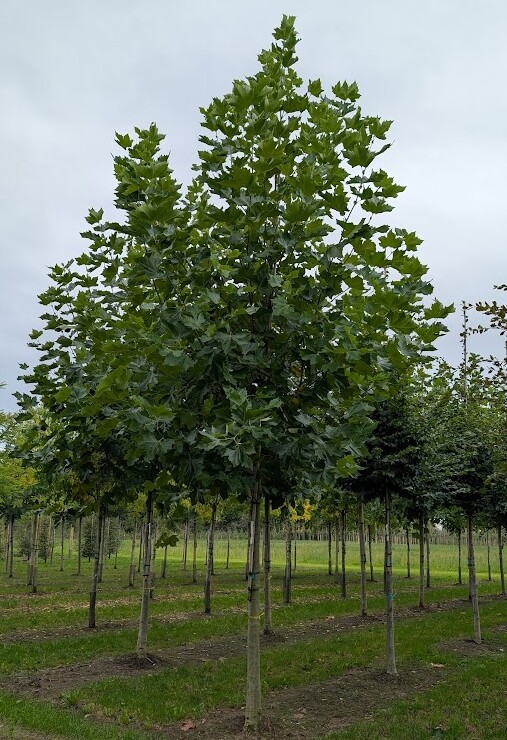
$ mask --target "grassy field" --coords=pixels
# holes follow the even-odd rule
[[[171,552],[166,580],[161,578],[161,555],[156,556],[156,595],[151,605],[150,647],[152,662],[142,666],[133,659],[139,608],[140,577],[136,574],[135,589],[127,588],[129,545],[125,541],[115,570],[113,558],[107,561],[99,591],[96,631],[87,629],[87,599],[92,563],[83,562],[83,576],[75,577],[76,557],[66,558],[63,572],[59,572],[59,559],[40,565],[40,593],[34,597],[26,585],[26,564],[16,559],[14,579],[0,576],[0,737],[122,739],[158,737],[233,738],[240,732],[245,680],[244,634],[246,630],[244,564],[246,541],[231,540],[230,569],[225,569],[226,542],[217,540],[212,615],[203,617],[202,590],[204,543],[199,546],[199,584],[192,585],[190,570],[182,571],[180,547]],[[505,738],[507,734],[507,703],[504,698],[507,675],[507,602],[500,599],[496,552],[492,551],[492,581],[487,580],[486,547],[478,547],[477,560],[484,644],[480,648],[467,641],[473,631],[467,585],[457,586],[457,553],[454,547],[441,545],[431,548],[432,587],[427,592],[428,610],[418,610],[417,547],[412,548],[412,579],[406,579],[406,549],[396,545],[394,559],[397,620],[396,637],[399,676],[389,680],[383,672],[384,634],[381,574],[382,544],[373,545],[376,581],[368,584],[370,617],[358,618],[358,545],[348,542],[348,596],[342,599],[334,577],[327,576],[327,542],[298,541],[298,566],[294,573],[292,605],[282,605],[284,542],[275,540],[273,547],[273,619],[277,637],[263,640],[262,669],[266,725],[259,738]]]

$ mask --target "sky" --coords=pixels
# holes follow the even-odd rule
[[[88,207],[112,209],[114,185],[112,167],[115,131],[126,133],[155,121],[167,138],[165,143],[177,179],[189,182],[199,134],[200,107],[229,91],[232,80],[258,71],[257,53],[271,43],[271,33],[284,13],[296,16],[300,39],[298,72],[306,79],[320,78],[327,87],[339,80],[356,81],[361,91],[363,112],[395,121],[390,133],[392,147],[382,158],[382,168],[407,188],[385,221],[415,231],[424,241],[419,253],[440,301],[456,304],[458,311],[446,321],[450,331],[438,344],[438,354],[455,364],[460,360],[460,303],[503,298],[492,286],[507,282],[504,224],[507,199],[507,43],[507,4],[502,0],[283,0],[142,0],[89,0],[80,3],[67,0],[0,0],[0,378],[7,386],[0,393],[0,408],[15,410],[11,393],[22,386],[17,380],[19,362],[35,362],[35,352],[27,348],[28,335],[42,310],[36,296],[48,287],[48,267],[79,255],[87,245],[80,237]],[[471,339],[470,349],[486,354],[502,352],[503,340],[488,334]]]

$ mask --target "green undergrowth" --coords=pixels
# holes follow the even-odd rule
[[[217,707],[240,706],[244,700],[246,663],[244,657],[206,662],[202,665],[163,671],[149,675],[128,679],[108,679],[69,693],[66,698],[70,705],[81,707],[82,711],[96,713],[115,718],[118,722],[127,722],[133,719],[150,725],[171,723],[187,717],[198,719]],[[276,646],[262,653],[262,671],[264,691],[306,684],[339,675],[349,668],[382,664],[385,645],[384,627],[380,625],[322,638],[305,641],[303,650],[300,644]],[[443,650],[439,645],[440,640],[469,636],[471,629],[471,614],[468,608],[461,611],[436,612],[401,621],[397,626],[397,644],[398,660],[401,667],[414,664],[443,663],[451,668],[462,665],[463,659],[455,653]],[[499,602],[483,606],[482,614],[483,625],[490,628],[505,623],[507,616],[507,603]],[[162,696],[165,700],[154,699]]]

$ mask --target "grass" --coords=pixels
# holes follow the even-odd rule
[[[76,627],[85,627],[91,564],[84,560],[82,577],[75,577],[76,559],[67,560],[62,574],[57,563],[40,564],[40,594],[31,596],[23,578],[27,566],[18,560],[15,565],[16,578],[0,577],[0,674],[88,662],[98,657],[131,653],[136,641],[140,580],[138,575],[135,589],[127,588],[129,546],[126,541],[118,556],[118,570],[114,569],[112,560],[106,562],[104,581],[99,588],[98,625],[112,623],[108,630],[76,631]],[[39,700],[12,697],[0,692],[0,720],[12,726],[42,733],[47,737],[129,739],[160,735],[163,725],[191,717],[197,719],[220,707],[240,707],[244,701],[245,657],[232,657],[126,679],[111,678],[67,692],[67,710]],[[499,687],[490,677],[496,671],[499,681],[506,678],[505,658],[462,659],[452,653],[444,653],[439,641],[471,634],[471,612],[466,602],[451,611],[430,612],[397,620],[396,637],[399,666],[445,663],[448,673],[446,683],[414,699],[392,702],[369,723],[361,723],[340,733],[340,737],[417,738],[443,732],[445,737],[505,737],[505,711],[494,707]],[[204,564],[204,543],[199,548],[199,585],[190,584],[191,574],[182,570],[179,548],[171,551],[167,579],[156,578],[156,598],[150,606],[151,622],[148,642],[153,649],[174,649],[180,645],[244,634],[246,625],[244,567],[245,541],[231,540],[230,569],[225,569],[225,540],[218,540],[215,552],[216,575],[214,579],[213,616],[202,618],[202,579]],[[382,664],[384,649],[384,627],[378,624],[310,640],[282,643],[265,649],[262,658],[263,692],[306,685],[342,674],[347,668]],[[293,584],[293,604],[282,605],[284,542],[273,542],[273,622],[277,629],[294,628],[314,620],[358,614],[358,546],[348,542],[348,597],[342,600],[337,584],[327,574],[327,542],[298,541],[298,564]],[[427,602],[436,604],[467,598],[468,587],[456,585],[457,555],[452,546],[436,545],[432,547],[432,587],[426,592]],[[405,579],[406,549],[401,544],[395,548],[395,584],[397,609],[418,605],[417,548],[412,548],[412,580]],[[478,546],[477,557],[481,596],[499,594],[496,553],[492,548],[493,581],[487,582],[486,547]],[[507,623],[507,601],[486,601],[480,609],[485,630]],[[368,584],[370,613],[383,613],[385,603],[381,582]],[[382,544],[373,544],[376,577],[381,574]],[[409,733],[400,718],[409,715],[415,729]],[[38,630],[45,630],[40,639],[24,640]],[[139,724],[134,731],[125,726],[133,721]],[[155,567],[160,574],[160,556]],[[461,710],[466,697],[467,712]],[[489,734],[478,734],[483,726]]]

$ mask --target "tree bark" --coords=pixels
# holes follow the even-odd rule
[[[103,576],[103,572],[104,554],[105,548],[106,530],[106,526],[107,516],[104,516],[102,522],[101,545],[99,552],[99,567],[98,582],[102,584]]]
[[[426,526],[425,530],[426,540],[426,587],[428,590],[431,586],[430,569],[430,535],[429,522],[430,521],[426,520]]]
[[[96,545],[94,564],[91,587],[90,593],[89,610],[89,620],[88,624],[89,628],[96,628],[96,611],[97,589],[99,575],[100,561],[100,551],[101,553],[104,512],[102,506],[99,508],[98,527],[98,535]]]
[[[288,501],[287,502],[287,515],[286,532],[285,563],[284,586],[284,592],[283,601],[285,604],[289,604],[291,600],[291,589],[292,567],[292,531],[290,517],[290,511]]]
[[[27,586],[32,585],[33,573],[33,560],[34,542],[35,532],[36,514],[34,514],[32,521],[30,536],[30,545],[28,561],[27,568]]]
[[[479,611],[478,590],[477,586],[474,554],[473,531],[473,518],[471,512],[468,515],[468,557],[469,579],[469,586],[473,612],[474,630],[473,641],[477,644],[481,644],[482,640],[481,638],[480,615]]]
[[[81,576],[82,562],[82,521],[83,517],[79,515],[78,526],[78,541],[77,564],[77,576]]]
[[[9,542],[9,554],[8,575],[9,579],[13,577],[13,563],[14,541],[14,526],[15,518],[13,514],[10,517]]]
[[[269,496],[266,494],[264,500],[264,592],[264,634],[268,635],[273,633],[272,620],[271,577],[271,508]]]
[[[346,510],[342,509],[340,513],[341,523],[341,535],[342,539],[341,544],[341,594],[342,598],[346,598],[347,593],[346,580]]]
[[[61,534],[61,545],[60,562],[60,566],[59,571],[62,572],[64,571],[64,532],[65,534],[64,524],[65,520],[63,516],[62,517],[60,524],[61,530],[60,536]]]
[[[187,568],[187,559],[188,547],[189,525],[189,519],[188,514],[185,520],[184,534],[183,549],[182,563],[183,561],[183,570],[185,571]]]
[[[462,585],[463,581],[462,580],[462,568],[461,543],[461,539],[462,531],[460,527],[458,530],[458,585]]]
[[[333,576],[332,559],[332,527],[331,522],[327,522],[327,530],[328,552],[328,575]]]
[[[146,520],[143,535],[144,542],[143,577],[143,588],[142,592],[138,634],[136,649],[136,654],[138,658],[147,658],[147,653],[148,621],[149,613],[150,594],[152,587],[151,571],[152,561],[152,554],[151,550],[152,546],[153,508],[153,493],[150,491],[147,496],[146,505]]]
[[[194,511],[193,518],[193,549],[192,572],[192,583],[197,585],[197,548],[198,544],[197,531],[197,516]]]
[[[166,580],[167,570],[168,548],[166,544],[164,547],[164,552],[162,569],[161,578]],[[186,570],[186,564],[185,566],[184,570],[185,568]]]
[[[359,515],[358,519],[359,531],[358,530],[359,538],[360,562],[361,574],[360,578],[361,612],[361,616],[367,616],[367,598],[366,575],[366,557],[365,534],[364,507],[362,499],[359,505]]]
[[[35,517],[33,542],[32,557],[32,570],[31,577],[32,593],[35,594],[38,592],[38,558],[39,546],[40,524],[40,513],[36,513]]]
[[[141,529],[139,541],[139,546],[138,563],[137,572],[140,573],[143,553],[144,534],[145,524],[143,521],[141,524]]]
[[[487,529],[486,532],[487,554],[488,576],[488,581],[492,581],[491,565],[490,552],[490,546],[489,529]]]
[[[340,546],[339,527],[338,522],[334,526],[335,538],[335,568],[334,579],[337,584],[340,580],[339,555],[340,549],[339,544]]]
[[[260,483],[255,483],[252,489],[251,498],[251,515],[249,541],[248,594],[248,627],[247,650],[247,685],[245,709],[245,730],[257,731],[261,720],[261,691],[260,668],[260,603],[259,592],[260,586],[259,582],[260,570]]]
[[[393,585],[392,562],[391,525],[391,496],[388,491],[385,496],[385,573],[386,599],[387,603],[386,612],[386,631],[387,653],[387,673],[391,675],[397,675],[394,634],[394,600]]]
[[[207,549],[207,555],[206,570],[204,588],[204,614],[211,614],[211,587],[212,583],[211,579],[213,572],[213,560],[214,538],[217,504],[213,503],[212,505],[210,526],[208,534]]]
[[[504,597],[507,595],[505,585],[505,575],[503,561],[503,546],[502,531],[502,527],[500,524],[498,527],[498,544],[499,560],[499,564],[501,584],[501,593]]]
[[[419,605],[421,608],[425,608],[425,563],[424,520],[423,514],[421,514],[419,520]]]
[[[410,532],[408,527],[405,531],[406,535],[407,555],[407,579],[411,579],[411,569],[410,548]]]

